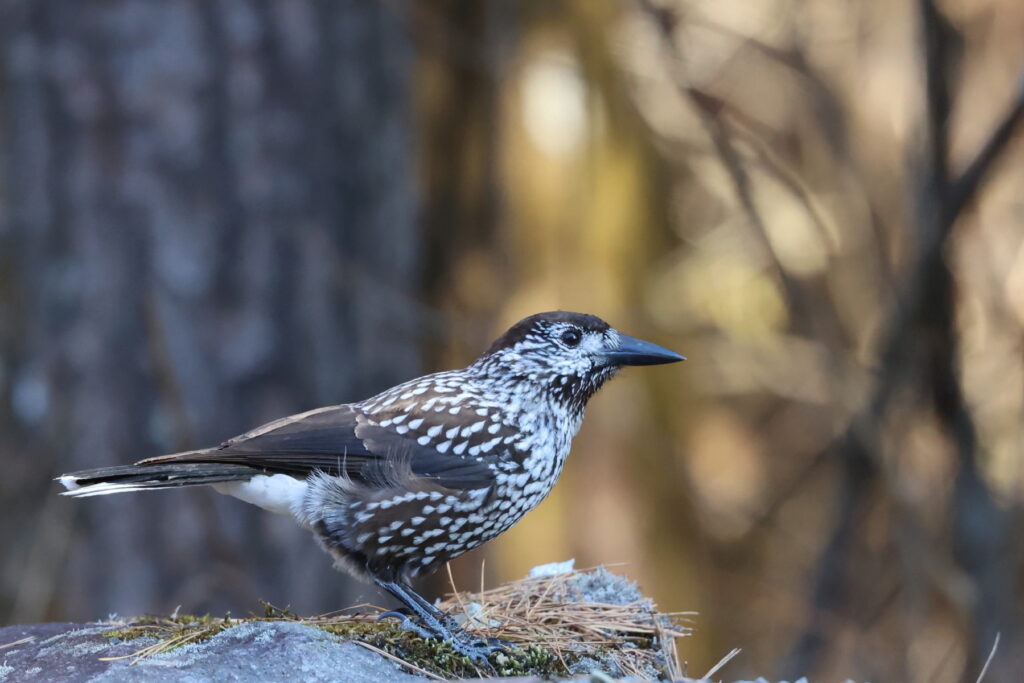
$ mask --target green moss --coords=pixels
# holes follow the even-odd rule
[[[284,608],[279,608],[266,601],[260,600],[260,604],[264,607],[264,618],[268,619],[289,620],[297,620],[298,618],[295,614],[291,612],[289,605]]]
[[[456,652],[449,643],[435,639],[424,639],[390,622],[336,621],[332,622],[302,622],[345,639],[361,641],[387,652],[413,665],[447,678],[461,678],[494,675],[511,677],[531,675],[545,677],[565,676],[569,673],[564,662],[546,649],[536,645],[509,648],[507,652],[493,652],[489,658],[492,671],[474,663],[467,657]],[[205,641],[230,627],[251,621],[275,621],[280,619],[233,620],[226,616],[222,619],[208,616],[180,615],[166,618],[145,617],[103,633],[103,637],[129,641],[148,636],[156,637],[160,642],[145,649],[146,655],[171,651],[187,644]]]
[[[496,674],[502,676],[563,676],[569,673],[561,660],[549,651],[539,646],[512,647],[506,652],[495,652],[490,655],[489,660],[493,671],[486,671],[467,657],[456,652],[449,643],[435,639],[424,639],[391,623],[381,622],[355,622],[351,623],[311,624],[323,630],[347,639],[362,641],[396,656],[413,665],[447,678],[462,678]]]
[[[239,620],[232,620],[229,614],[220,619],[206,615],[201,616],[189,615],[176,615],[169,617],[141,617],[134,619],[127,625],[101,633],[103,637],[128,641],[147,636],[156,637],[160,642],[145,649],[147,655],[170,651],[191,643],[201,642],[209,639],[226,629],[239,624]]]
[[[144,626],[128,626],[128,627],[106,631],[101,634],[103,638],[118,639],[124,641],[131,641],[149,635],[153,635],[152,629],[149,629]]]

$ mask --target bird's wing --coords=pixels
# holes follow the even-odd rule
[[[489,487],[495,482],[491,465],[497,456],[466,457],[440,452],[430,445],[420,445],[414,433],[400,434],[395,429],[382,426],[352,405],[340,405],[315,410],[275,421],[228,440],[216,448],[151,458],[138,462],[141,466],[181,462],[211,462],[240,464],[268,472],[303,476],[316,472],[346,476],[369,485],[384,484],[400,470],[408,470],[418,476],[428,478],[449,489],[476,489]]]

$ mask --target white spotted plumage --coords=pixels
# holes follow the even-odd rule
[[[435,564],[481,544],[512,526],[549,494],[564,465],[572,439],[579,428],[586,399],[614,372],[614,367],[596,372],[592,364],[567,362],[544,368],[544,361],[535,357],[545,352],[545,339],[529,335],[511,347],[489,355],[464,370],[441,372],[400,385],[356,405],[379,427],[392,429],[419,445],[453,457],[494,458],[494,485],[488,489],[458,492],[451,496],[437,490],[367,502],[364,510],[336,524],[379,529],[354,536],[359,545],[372,545],[374,555],[393,554],[397,557],[426,553],[419,561],[405,567],[405,574],[414,575],[430,570]],[[377,515],[366,518],[369,512],[401,514],[391,509],[408,507],[407,526],[396,534],[402,524],[396,521],[381,525]],[[579,395],[567,401],[566,386],[572,386]],[[508,376],[530,377],[531,381],[508,381]],[[310,497],[316,499],[323,492],[312,488]],[[303,521],[313,525],[316,515],[307,516]],[[434,537],[443,537],[438,543],[426,545]],[[431,504],[423,504],[418,501],[429,496]],[[336,507],[352,509],[351,504]]]
[[[83,496],[184,485],[213,484],[219,490],[275,512],[290,513],[311,530],[344,570],[375,581],[404,601],[408,586],[396,593],[393,587],[481,544],[508,529],[549,494],[563,468],[587,401],[622,365],[680,361],[681,356],[620,334],[598,318],[582,314],[553,312],[525,318],[499,338],[485,354],[468,367],[413,379],[360,402],[326,407],[274,421],[210,449],[153,458],[131,466],[78,473],[60,478],[71,495]]]

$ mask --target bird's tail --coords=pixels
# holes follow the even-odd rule
[[[243,465],[210,462],[212,463],[172,463],[145,465],[141,464],[99,468],[62,475],[56,479],[67,489],[62,495],[76,497],[85,497],[125,492],[212,484],[225,482],[248,480],[260,471]]]

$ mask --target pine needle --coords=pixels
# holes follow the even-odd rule
[[[397,663],[401,666],[431,679],[443,681],[445,679],[430,672],[382,649],[365,642],[356,640],[352,642],[358,645],[374,652],[388,659]]]

